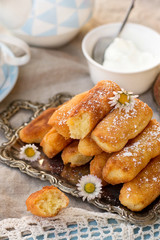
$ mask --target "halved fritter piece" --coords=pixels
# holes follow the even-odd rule
[[[87,92],[84,92],[75,96],[71,99],[65,103],[58,109],[54,113],[49,120],[49,122],[48,122],[51,126],[55,127],[55,128],[59,134],[60,134],[67,139],[67,138],[71,138],[70,137],[69,129],[66,123],[68,118],[72,112],[83,98],[86,96]]]
[[[110,97],[114,97],[114,92],[120,90],[120,87],[115,83],[111,81],[104,80],[99,82],[90,90],[89,90],[85,97],[80,102],[72,112],[69,117],[67,121],[67,124],[69,128],[70,133],[70,137],[74,139],[82,139],[88,135],[102,118],[107,114],[109,113],[109,112],[112,108],[109,102],[110,101]]]

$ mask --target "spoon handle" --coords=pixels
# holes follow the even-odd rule
[[[127,13],[123,21],[120,29],[117,35],[118,36],[119,36],[125,25],[131,12],[131,11],[134,7],[135,0],[132,0],[131,4],[128,9]]]

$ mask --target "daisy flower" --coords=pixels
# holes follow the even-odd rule
[[[114,90],[114,96],[109,98],[110,99],[109,103],[112,107],[115,106],[115,108],[119,108],[120,111],[120,113],[123,108],[126,112],[128,112],[133,109],[135,102],[135,98],[139,96],[137,95],[131,95],[133,94],[132,92],[128,92],[123,89],[120,90],[122,91],[115,92]]]
[[[26,145],[20,148],[20,153],[19,155],[21,159],[23,159],[31,161],[35,161],[39,159],[40,157],[40,152],[39,152],[37,147],[33,144],[26,144]]]
[[[95,198],[96,197],[100,197],[101,193],[102,186],[101,181],[97,176],[92,175],[88,174],[90,175],[82,176],[82,177],[79,181],[77,185],[76,185],[79,192],[79,196],[81,196],[84,202],[85,199],[90,200]]]

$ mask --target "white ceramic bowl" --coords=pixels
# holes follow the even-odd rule
[[[82,42],[82,49],[83,53],[87,60],[91,77],[95,85],[99,81],[104,79],[111,80],[115,82],[122,88],[128,91],[131,91],[136,94],[141,94],[148,90],[151,86],[160,70],[160,35],[155,31],[149,28],[142,25],[131,23],[127,23],[124,29],[121,34],[121,38],[131,40],[140,50],[145,51],[150,53],[154,56],[157,56],[157,61],[152,67],[144,69],[143,71],[129,72],[130,73],[125,72],[121,72],[111,71],[108,70],[104,67],[93,60],[92,55],[93,48],[98,39],[105,36],[112,36],[116,33],[120,26],[120,23],[115,23],[111,24],[103,25],[92,30],[85,36]]]

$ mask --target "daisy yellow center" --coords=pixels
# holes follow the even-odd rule
[[[118,100],[120,104],[123,104],[131,102],[129,100],[129,96],[127,94],[123,93],[121,93],[119,99]]]
[[[84,187],[84,190],[88,193],[93,193],[95,190],[95,185],[92,183],[86,183]]]
[[[29,147],[25,149],[25,153],[27,157],[33,157],[35,154],[35,152],[33,148]]]

